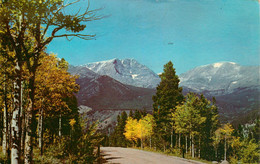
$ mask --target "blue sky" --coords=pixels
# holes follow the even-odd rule
[[[223,61],[230,61],[235,62],[241,65],[259,65],[260,61],[260,35],[259,4],[256,0],[90,0],[90,6],[92,9],[99,8],[104,8],[96,14],[109,16],[104,19],[88,23],[86,30],[82,33],[97,34],[97,39],[88,41],[77,39],[76,38],[69,42],[64,38],[54,40],[48,47],[48,52],[52,52],[56,54],[61,58],[65,58],[71,65],[80,65],[92,62],[107,60],[114,58],[124,59],[127,58],[133,58],[152,69],[156,73],[162,72],[164,64],[171,60],[178,74],[185,72],[197,66]],[[80,4],[75,6],[73,10],[87,5],[87,0],[81,0]]]

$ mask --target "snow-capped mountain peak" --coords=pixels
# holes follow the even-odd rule
[[[232,62],[220,62],[212,64],[214,68],[219,68],[225,64],[228,65],[226,64],[233,65],[238,65],[236,63]]]
[[[87,68],[100,75],[106,75],[111,77],[125,84],[131,85],[139,87],[150,88],[155,88],[160,81],[160,79],[157,74],[156,74],[151,70],[145,66],[141,64],[134,59],[123,59],[123,60],[115,58],[110,60],[91,63],[82,66],[86,68]]]
[[[249,87],[259,87],[259,66],[240,66],[239,64],[232,62],[219,62],[217,63],[211,64],[197,67],[187,72],[180,75],[180,81],[181,81],[180,85],[186,87],[190,88],[196,91],[206,91],[204,90],[213,91],[221,91],[226,93],[231,92],[235,89],[251,86]]]

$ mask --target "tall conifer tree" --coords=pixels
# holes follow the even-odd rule
[[[178,86],[180,81],[176,73],[174,67],[173,69],[173,64],[171,61],[164,65],[164,72],[160,75],[161,81],[159,85],[157,87],[156,95],[153,96],[153,102],[154,100],[153,109],[153,113],[156,125],[154,129],[154,133],[157,140],[161,141],[157,143],[163,143],[164,149],[166,145],[166,144],[170,138],[171,133],[173,133],[171,123],[172,125],[172,122],[171,113],[175,111],[176,106],[183,101],[182,88]]]

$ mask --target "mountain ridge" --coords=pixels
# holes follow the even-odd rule
[[[207,65],[197,67],[184,73],[179,76],[180,80],[180,86],[184,86],[198,92],[208,91],[215,92],[222,89],[223,93],[221,94],[228,94],[234,91],[238,88],[243,88],[252,87],[259,88],[260,86],[259,70],[259,66],[240,66],[239,64],[232,62],[218,62],[220,63],[215,63]]]
[[[134,59],[119,59],[115,58],[110,60],[97,62],[90,63],[79,66],[78,67],[84,68],[84,67],[100,75],[106,75],[111,77],[123,83],[128,85],[132,85],[137,87],[150,88],[154,88],[159,84],[160,80],[159,76],[150,69],[144,65],[140,64],[139,62]]]

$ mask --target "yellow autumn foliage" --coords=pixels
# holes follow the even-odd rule
[[[126,123],[125,130],[126,132],[124,134],[127,139],[133,141],[137,141],[135,140],[140,139],[142,140],[152,135],[153,129],[153,125],[154,121],[153,120],[153,116],[149,114],[146,115],[146,116],[138,121],[137,120],[130,117],[129,116]]]
[[[133,141],[136,141],[138,137],[137,136],[136,128],[138,123],[138,121],[137,120],[130,117],[129,116],[126,122],[125,131],[124,136],[125,134],[126,139]]]

